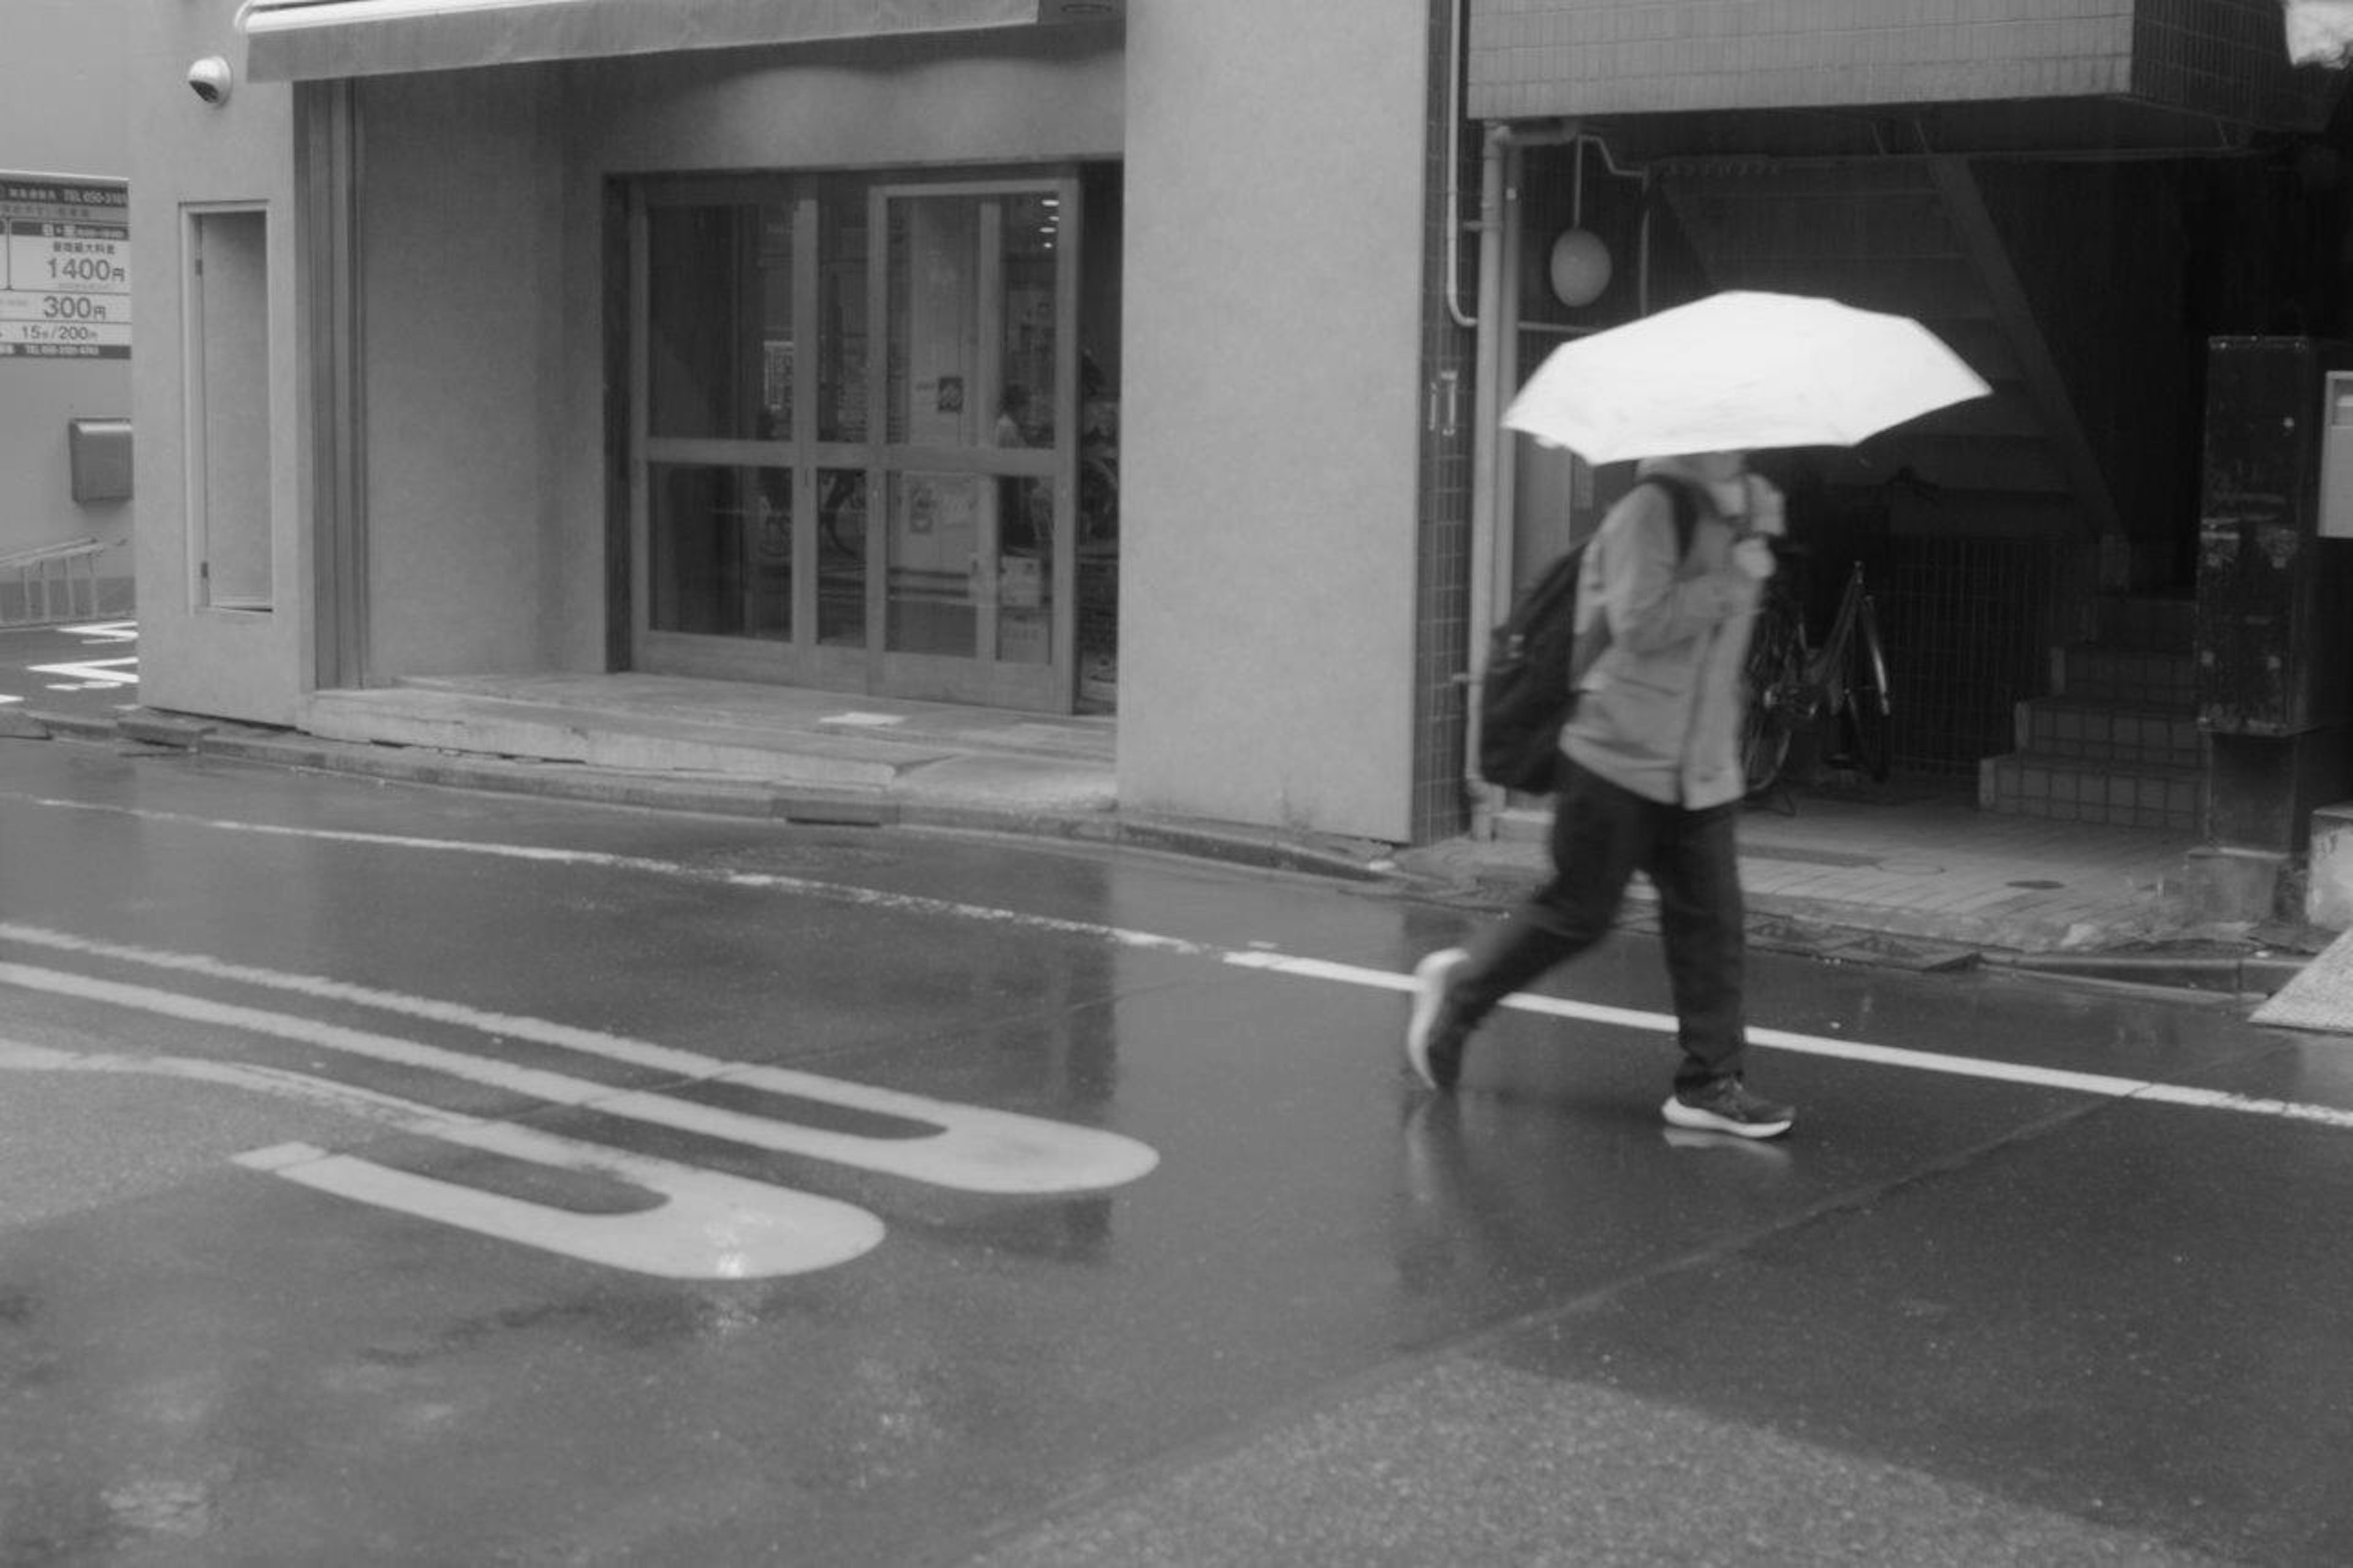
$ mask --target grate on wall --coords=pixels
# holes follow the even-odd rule
[[[2050,599],[2056,574],[2051,547],[2039,540],[2008,538],[1941,538],[1899,535],[1887,540],[1887,562],[1873,593],[1890,669],[1893,748],[1897,767],[1909,773],[1974,778],[1980,758],[2013,752],[2016,702],[2043,692],[2048,687]]]

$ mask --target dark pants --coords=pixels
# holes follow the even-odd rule
[[[1736,834],[1738,803],[1696,811],[1648,800],[1565,760],[1550,837],[1551,879],[1507,919],[1481,934],[1470,946],[1470,962],[1452,972],[1448,996],[1464,1024],[1475,1023],[1509,995],[1599,941],[1613,924],[1633,871],[1643,870],[1656,888],[1683,1059],[1674,1081],[1679,1089],[1741,1072],[1745,1042],[1743,1010],[1745,939]]]

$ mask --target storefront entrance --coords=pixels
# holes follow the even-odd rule
[[[1085,185],[1074,169],[979,178],[789,175],[641,181],[630,190],[629,663],[649,672],[754,680],[1049,711],[1070,711],[1080,697],[1079,578],[1083,533],[1095,559],[1116,528],[1100,514],[1105,458],[1084,436],[1098,372],[1081,370],[1081,209]]]

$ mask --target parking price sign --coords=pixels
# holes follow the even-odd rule
[[[0,258],[0,358],[128,359],[132,331],[127,184],[121,181],[0,174],[0,229],[5,229],[5,257]]]

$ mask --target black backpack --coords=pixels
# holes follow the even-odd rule
[[[1556,559],[1517,598],[1505,620],[1492,632],[1489,657],[1480,688],[1479,773],[1487,783],[1525,793],[1546,793],[1556,788],[1560,732],[1576,708],[1577,682],[1607,646],[1609,637],[1606,617],[1599,617],[1586,637],[1577,638],[1575,625],[1580,569],[1593,535]],[[1677,561],[1688,554],[1696,527],[1696,500],[1686,483],[1654,474],[1639,482],[1658,485],[1672,500],[1678,541]]]

